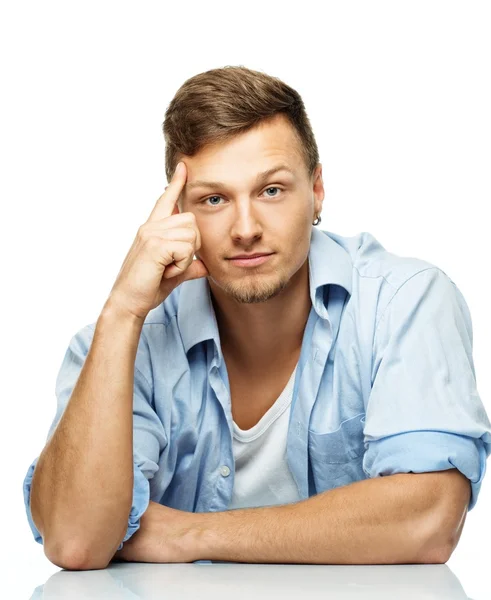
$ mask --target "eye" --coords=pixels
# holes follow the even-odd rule
[[[277,190],[281,190],[281,188],[274,186],[270,187],[265,189],[267,190],[264,191],[275,190],[275,189]],[[268,196],[270,197],[274,197],[279,194],[275,194],[275,196]]]
[[[202,203],[202,204],[206,202],[211,199],[216,198],[222,198],[219,196],[212,196],[207,198],[200,202]],[[213,204],[212,206],[217,206],[217,204]]]
[[[202,203],[202,204],[207,202],[209,200],[217,198],[223,198],[220,196],[216,195],[206,198],[200,202]],[[281,191],[283,189],[276,186],[271,186],[267,188],[266,187],[265,191],[273,190],[277,190]],[[276,194],[272,196],[268,195],[269,198],[273,198],[277,196],[279,194]],[[211,206],[218,206],[218,204],[211,204]]]

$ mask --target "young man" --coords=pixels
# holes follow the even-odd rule
[[[236,561],[240,562],[375,563],[446,562],[458,542],[468,509],[475,505],[491,449],[491,426],[476,389],[469,308],[455,284],[440,268],[425,261],[391,254],[367,231],[349,238],[311,227],[319,223],[325,191],[316,143],[300,95],[282,81],[241,66],[203,72],[184,83],[167,109],[164,125],[168,186],[134,240],[97,322],[84,327],[72,338],[56,381],[57,410],[43,450],[30,466],[24,482],[26,512],[34,536],[52,562],[67,569],[105,568],[113,558],[149,562]]]

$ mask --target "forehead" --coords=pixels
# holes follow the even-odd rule
[[[290,170],[290,176],[301,176],[304,167],[299,141],[295,134],[293,127],[285,117],[281,117],[262,122],[252,129],[237,135],[226,141],[206,146],[194,156],[183,156],[182,160],[187,164],[187,182],[185,186],[185,191],[190,191],[195,188],[202,185],[204,181],[214,184],[220,183],[233,185],[241,183],[246,178],[255,180],[260,174],[273,168],[282,165]],[[280,174],[288,174],[287,171],[281,171]]]

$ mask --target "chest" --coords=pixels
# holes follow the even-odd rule
[[[229,377],[232,415],[235,422],[240,429],[247,430],[256,425],[277,400],[286,387],[295,367],[295,363],[280,370],[245,377],[243,373],[229,369],[228,373]]]

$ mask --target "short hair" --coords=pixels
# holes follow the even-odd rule
[[[278,78],[240,65],[236,66],[227,65],[200,73],[186,80],[178,90],[166,109],[164,122],[162,126],[165,140],[165,169],[168,182],[171,180],[181,155],[193,156],[206,146],[226,141],[257,126],[261,122],[274,118],[279,114],[284,115],[292,125],[310,179],[319,161],[318,149],[308,116],[302,99],[298,92]]]

